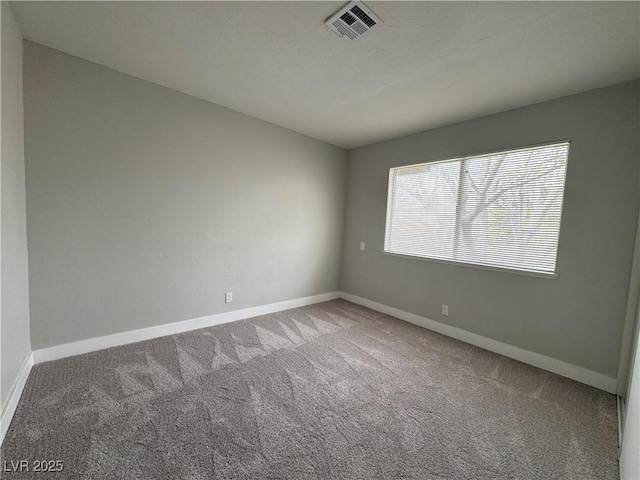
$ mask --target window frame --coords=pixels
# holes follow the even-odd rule
[[[554,141],[489,151],[481,153],[468,154],[418,163],[408,163],[390,167],[387,180],[387,201],[385,213],[385,223],[382,254],[388,256],[416,260],[477,269],[549,279],[555,279],[559,277],[558,266],[558,257],[560,250],[560,243],[562,228],[569,162],[571,141],[568,139]],[[550,147],[556,145],[567,145],[567,150],[562,197],[560,208],[560,223],[558,231],[558,238],[555,269],[553,273],[532,270],[498,266],[487,264],[471,262],[398,252],[386,250],[387,239],[389,231],[389,212],[395,202],[395,195],[391,199],[389,193],[389,184],[393,169],[453,162],[459,162],[463,163],[467,160],[485,156],[489,156],[540,147]],[[459,200],[460,190],[459,188],[456,211],[459,207]],[[458,214],[456,214],[456,231],[459,220]]]

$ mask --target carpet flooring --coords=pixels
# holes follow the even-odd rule
[[[438,334],[342,300],[337,300],[37,365],[33,369],[2,448],[3,479],[52,478],[85,479],[454,479],[618,479],[616,397],[564,378]],[[35,461],[60,460],[64,469],[57,473],[33,472]],[[6,472],[18,460],[27,460],[30,471]]]

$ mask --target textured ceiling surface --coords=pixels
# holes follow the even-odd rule
[[[25,38],[144,79],[253,116],[336,145],[350,148],[637,78],[640,70],[640,2],[367,2],[385,24],[354,41],[340,38],[324,27],[324,21],[345,2],[47,2],[13,2],[11,6],[20,23]]]

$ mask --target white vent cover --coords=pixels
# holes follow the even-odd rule
[[[328,28],[342,37],[346,37],[352,40],[357,38],[376,26],[384,23],[365,5],[359,1],[352,1],[328,19],[325,22]]]

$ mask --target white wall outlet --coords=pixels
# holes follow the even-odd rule
[[[444,316],[448,316],[449,312],[449,310],[448,305],[444,305],[444,303],[441,307],[441,314]]]
[[[360,244],[360,250],[363,251],[365,250],[366,245],[364,241],[361,241]]]
[[[232,292],[228,292],[226,293],[225,294],[225,303],[231,303],[233,300],[233,294]]]

